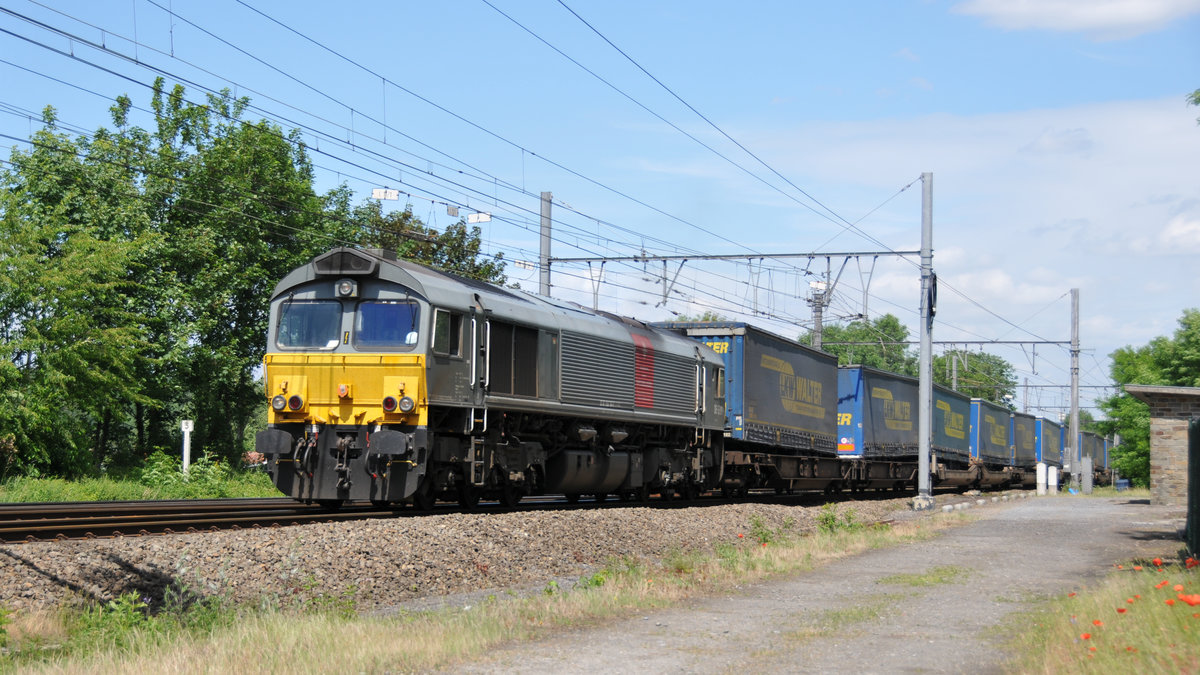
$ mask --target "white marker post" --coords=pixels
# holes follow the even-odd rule
[[[193,420],[182,420],[181,429],[184,435],[182,453],[182,469],[185,474],[188,472],[190,464],[190,437],[191,433],[194,429],[194,424]]]

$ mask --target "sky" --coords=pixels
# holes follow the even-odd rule
[[[106,110],[115,96],[127,93],[138,107],[132,122],[148,126],[149,86],[157,75],[185,86],[190,101],[223,89],[251,100],[246,119],[268,118],[305,140],[322,193],[344,183],[363,202],[375,187],[401,192],[385,209],[407,209],[438,229],[478,212],[486,253],[505,257],[509,281],[536,292],[541,193],[550,191],[554,258],[689,256],[688,261],[556,261],[552,266],[552,296],[654,322],[712,311],[792,338],[812,328],[813,283],[836,279],[825,321],[896,314],[918,338],[919,258],[894,253],[920,249],[923,173],[931,175],[934,266],[940,285],[933,339],[936,350],[986,350],[1013,363],[1020,383],[1015,406],[1055,420],[1068,404],[1069,350],[1065,344],[1006,344],[1021,341],[1060,343],[1070,340],[1071,288],[1080,289],[1081,405],[1110,394],[1110,353],[1173,333],[1184,308],[1198,307],[1200,236],[1200,112],[1186,97],[1200,87],[1200,0],[866,0],[850,3],[791,1],[447,0],[440,2],[221,0],[129,0],[114,2],[4,0],[0,5],[0,145],[24,151],[46,105],[54,105],[63,131],[86,133],[112,124]],[[859,253],[773,260],[769,254]],[[737,260],[697,260],[694,256],[738,256]]]

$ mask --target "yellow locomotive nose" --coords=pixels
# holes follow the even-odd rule
[[[264,360],[271,406],[272,424],[299,422],[314,424],[426,424],[426,402],[424,398],[424,356],[417,354],[267,354]]]

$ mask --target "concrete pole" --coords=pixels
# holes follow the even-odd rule
[[[932,326],[934,310],[933,304],[935,291],[932,267],[932,173],[926,172],[921,177],[923,185],[922,202],[921,273],[919,387],[919,417],[918,422],[919,440],[918,493],[913,502],[914,509],[921,510],[933,508],[935,502],[931,492],[931,482],[930,478],[933,396],[932,352]]]
[[[1079,441],[1079,337],[1079,288],[1071,289],[1072,314],[1071,325],[1071,339],[1070,354],[1071,358],[1070,373],[1070,413],[1069,430],[1072,452],[1071,466],[1072,474],[1071,485],[1077,490],[1081,488],[1082,465],[1081,445]]]
[[[823,332],[823,311],[825,303],[825,290],[814,290],[812,301],[814,326],[812,334],[812,345],[815,349],[822,350]]]
[[[541,220],[540,243],[540,282],[539,293],[544,296],[549,297],[551,293],[550,272],[551,232],[551,208],[552,192],[541,192],[541,208],[540,212]]]

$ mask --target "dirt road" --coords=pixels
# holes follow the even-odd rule
[[[1110,572],[1113,563],[1139,556],[1173,557],[1180,547],[1181,511],[1148,505],[1145,500],[1051,497],[988,505],[970,510],[980,521],[950,530],[932,541],[868,552],[795,577],[746,587],[735,595],[697,600],[684,607],[645,614],[597,628],[570,632],[530,644],[515,644],[474,663],[458,664],[451,671],[475,673],[580,673],[607,672],[706,673],[1000,673],[1009,657],[997,630],[1011,613],[1029,608],[1033,599],[1069,593]],[[959,575],[955,581],[922,586],[895,583],[897,574],[924,574],[941,566]],[[841,627],[833,633],[809,630],[813,627]]]

